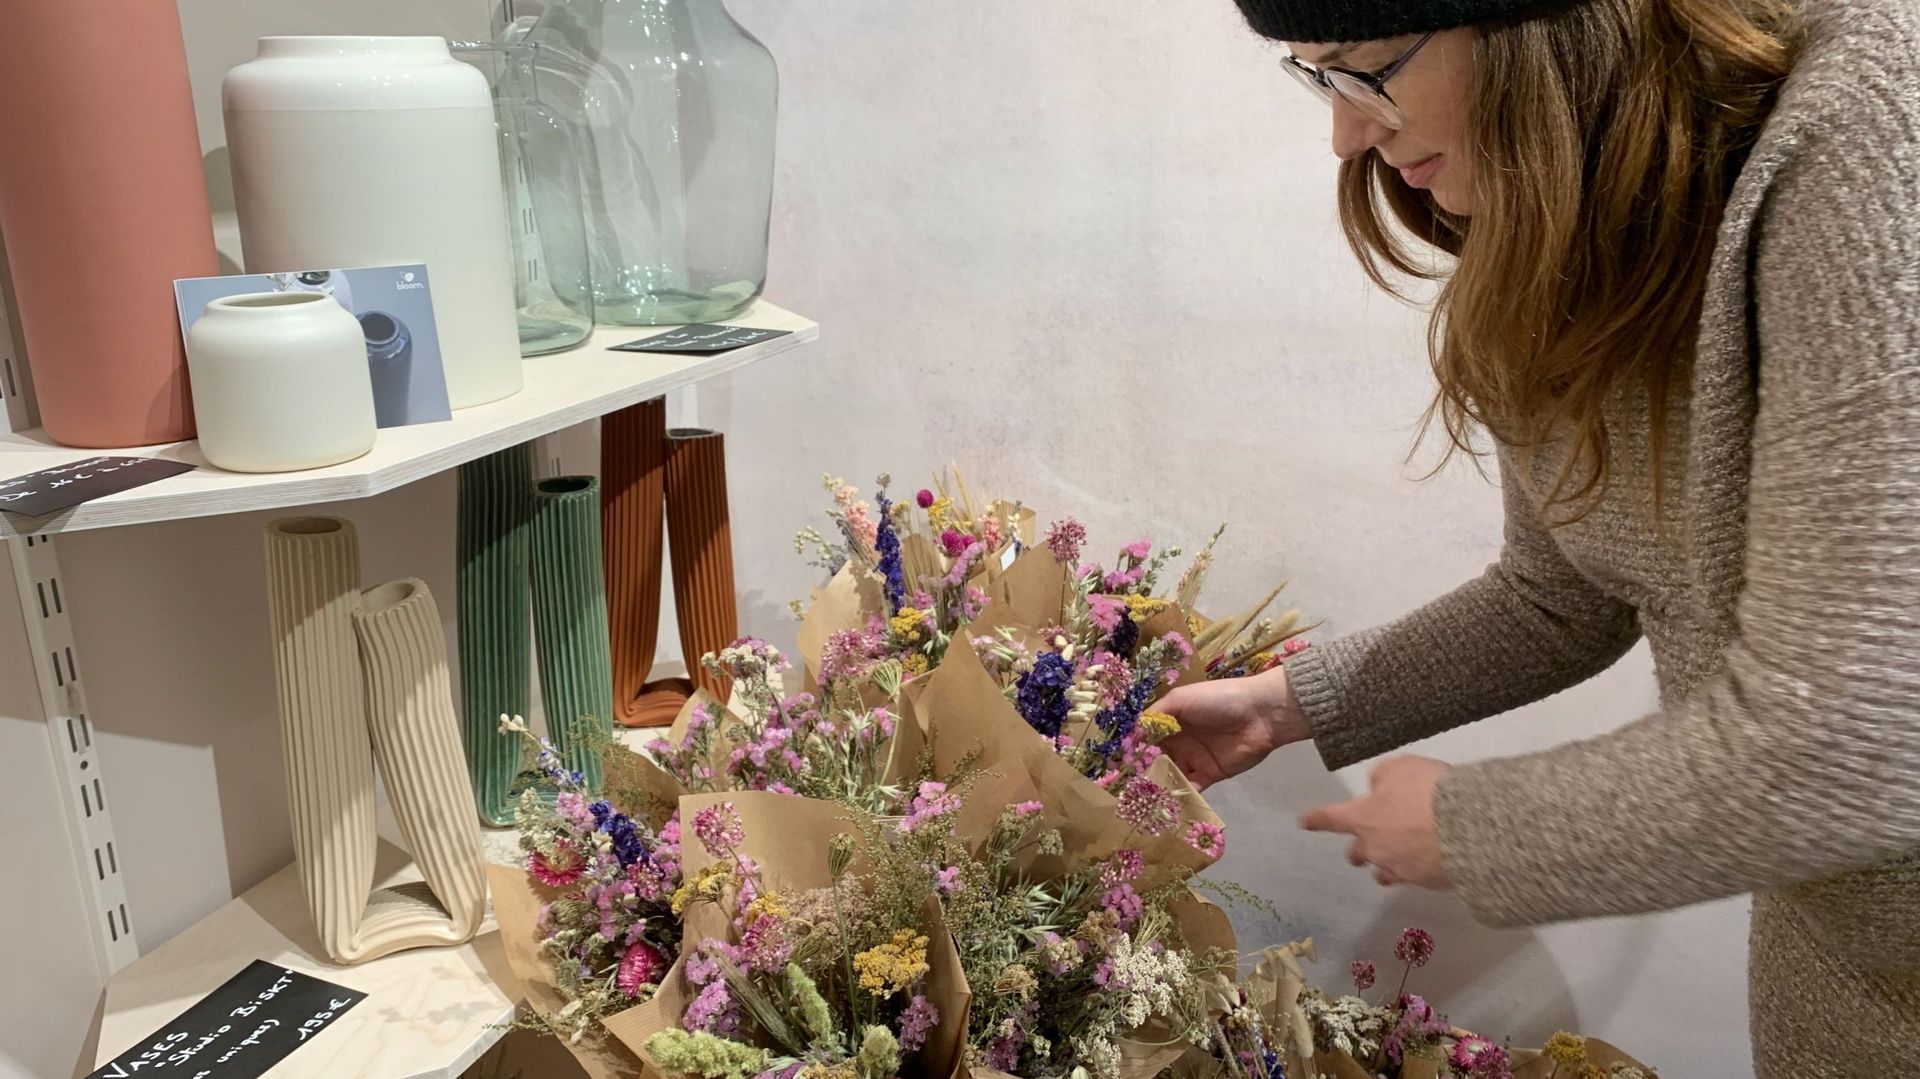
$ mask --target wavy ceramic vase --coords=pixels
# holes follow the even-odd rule
[[[669,433],[666,478],[668,532],[681,646],[694,682],[721,700],[729,699],[730,682],[702,668],[699,658],[729,646],[739,635],[723,436],[717,432],[697,429],[675,429]]]
[[[266,529],[269,593],[288,791],[296,860],[323,951],[336,962],[352,965],[408,948],[461,943],[473,937],[485,914],[484,858],[476,824],[465,808],[473,798],[461,761],[439,618],[424,584],[409,579],[361,594],[356,533],[349,522],[332,518],[299,518],[276,521]],[[374,764],[378,758],[396,817],[425,881],[376,892],[371,889],[376,853]]]
[[[681,678],[648,683],[658,642],[664,554],[663,528],[667,447],[665,399],[659,397],[604,416],[601,426],[601,484],[602,530],[613,683],[614,721],[625,727],[670,726],[692,691],[692,682]]]
[[[531,587],[531,544],[533,507],[532,454],[530,442],[463,464],[459,473],[457,542],[459,562],[457,602],[465,743],[468,766],[480,821],[499,828],[513,823],[512,784],[520,768],[521,742],[497,731],[501,715],[526,716],[530,711]]]
[[[574,728],[583,720],[591,720],[601,731],[612,732],[613,700],[598,483],[592,476],[564,476],[539,482],[535,487],[532,544],[534,619],[542,697],[550,739],[574,769],[585,774],[588,787],[597,789],[601,780],[600,754],[579,742]]]

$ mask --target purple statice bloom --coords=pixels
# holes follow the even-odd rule
[[[1087,540],[1087,531],[1081,523],[1071,517],[1053,523],[1050,527],[1044,542],[1059,563],[1070,564],[1076,563]]]
[[[1057,653],[1043,652],[1036,657],[1032,668],[1020,676],[1017,685],[1016,708],[1033,729],[1049,738],[1057,738],[1071,709],[1071,703],[1066,694],[1073,682],[1074,673],[1072,664]]]
[[[900,1018],[900,1030],[898,1038],[901,1049],[906,1052],[914,1052],[925,1045],[928,1035],[940,1020],[938,1008],[923,995],[915,995]]]
[[[961,617],[969,622],[978,617],[988,604],[989,598],[985,592],[975,586],[966,586],[961,598]]]
[[[878,556],[878,568],[882,577],[889,615],[896,613],[906,604],[907,590],[901,542],[892,520],[892,504],[883,489],[877,494],[878,516],[875,549]]]
[[[1100,902],[1101,908],[1109,911],[1117,916],[1120,928],[1125,931],[1130,931],[1144,912],[1144,900],[1130,884],[1121,884],[1104,893]]]
[[[1103,574],[1102,583],[1108,592],[1123,592],[1139,584],[1145,574],[1144,567],[1137,566],[1127,570],[1117,570]]]
[[[961,868],[957,866],[942,868],[935,876],[935,885],[940,894],[944,897],[951,897],[959,890],[961,873]]]
[[[690,1032],[726,1035],[737,1029],[739,1022],[738,1009],[723,978],[706,984],[687,1007],[682,1026]]]
[[[898,825],[900,832],[911,832],[923,824],[956,812],[961,808],[961,801],[959,797],[949,792],[945,784],[937,781],[922,781],[909,806],[909,813]]]

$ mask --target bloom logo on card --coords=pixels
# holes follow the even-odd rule
[[[402,274],[401,280],[396,282],[395,287],[397,291],[424,289],[427,284],[415,280],[416,275],[410,271]]]

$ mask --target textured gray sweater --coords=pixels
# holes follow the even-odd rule
[[[1574,526],[1543,528],[1538,511],[1551,453],[1527,473],[1503,459],[1507,545],[1487,574],[1397,622],[1305,653],[1288,668],[1328,765],[1338,767],[1555,693],[1603,671],[1644,634],[1656,660],[1663,706],[1607,735],[1540,753],[1455,767],[1439,786],[1435,807],[1447,873],[1482,920],[1511,925],[1648,911],[1755,892],[1750,977],[1756,1069],[1761,1077],[1883,1077],[1920,1074],[1920,0],[1810,0],[1807,46],[1739,179],[1719,236],[1690,384],[1674,413],[1663,531],[1653,525],[1645,425],[1618,411],[1615,482],[1596,511]]]

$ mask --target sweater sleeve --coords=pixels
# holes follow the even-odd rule
[[[1506,538],[1501,556],[1482,576],[1392,623],[1308,650],[1287,663],[1288,678],[1312,726],[1316,745],[1329,768],[1340,768],[1475,720],[1520,707],[1580,683],[1614,664],[1640,637],[1633,607],[1606,595],[1569,564],[1502,463]]]
[[[1846,100],[1850,121],[1803,124],[1766,197],[1751,259],[1759,382],[1747,492],[1747,545],[1733,638],[1721,669],[1685,697],[1606,736],[1540,753],[1458,767],[1442,778],[1434,804],[1446,872],[1480,919],[1500,925],[1634,913],[1815,880],[1893,860],[1920,847],[1920,588],[1920,231],[1920,110],[1912,93],[1875,97],[1856,83]]]

